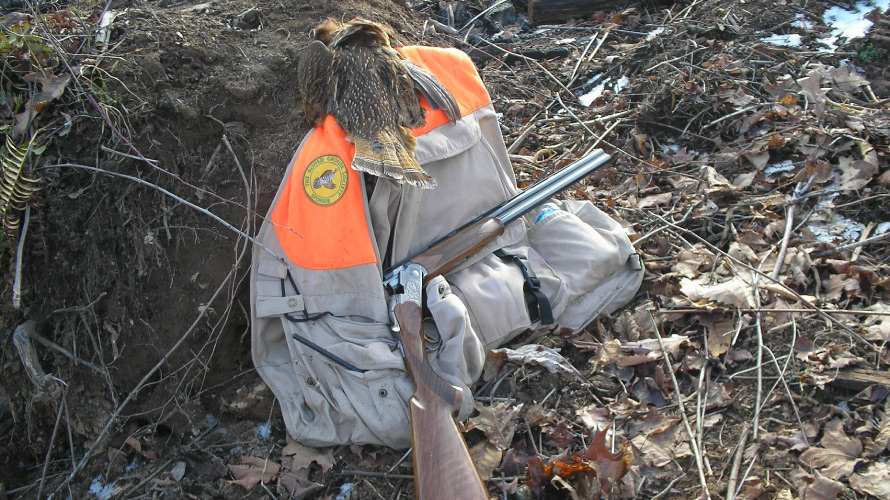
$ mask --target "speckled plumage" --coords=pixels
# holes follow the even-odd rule
[[[409,130],[424,124],[425,111],[419,104],[419,91],[435,109],[442,108],[453,122],[461,117],[458,106],[450,94],[433,75],[404,58],[392,46],[392,32],[382,25],[362,19],[355,19],[342,24],[330,19],[313,30],[316,41],[311,43],[301,57],[298,74],[306,117],[314,127],[330,112],[356,147],[352,168],[423,188],[435,187],[435,182],[416,161],[413,154],[417,142]]]

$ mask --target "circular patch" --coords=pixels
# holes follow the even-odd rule
[[[303,182],[305,192],[312,201],[321,206],[329,206],[341,199],[347,189],[348,175],[346,165],[339,157],[332,155],[324,155],[313,160],[306,169]]]

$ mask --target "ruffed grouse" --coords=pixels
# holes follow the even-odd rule
[[[419,91],[434,109],[442,109],[452,122],[460,119],[460,111],[452,95],[433,75],[405,58],[393,48],[394,32],[382,25],[365,19],[354,19],[342,24],[332,18],[314,29],[316,41],[311,42],[300,58],[298,76],[305,114],[311,125],[315,126],[330,112],[357,148],[351,167],[368,173],[423,188],[433,188],[437,183],[422,168],[413,156],[416,143],[410,129],[425,124],[425,111],[419,103]]]

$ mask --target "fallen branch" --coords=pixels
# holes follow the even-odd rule
[[[21,235],[20,235],[16,253],[12,301],[14,309],[21,310],[21,291],[22,269],[22,264],[24,249],[29,222],[30,214],[30,205],[26,205],[23,218]]]
[[[666,368],[674,386],[674,391],[678,405],[678,409],[686,431],[689,437],[699,475],[703,498],[710,500],[710,495],[704,470],[703,458],[700,451],[694,434],[688,421],[685,410],[685,406],[680,391],[680,385],[677,379],[670,361],[670,355],[666,348],[657,323],[650,310],[650,320],[652,321],[655,334],[662,352]]]
[[[81,169],[122,178],[138,183],[156,190],[178,201],[183,204],[204,214],[215,220],[231,231],[242,237],[247,239],[276,259],[283,262],[283,259],[252,236],[236,228],[220,217],[206,209],[198,206],[156,185],[139,178],[95,167],[68,163],[51,165],[43,168],[61,167]],[[250,210],[237,202],[236,205],[240,206],[246,210]],[[284,228],[293,232],[299,236],[292,228]],[[284,227],[277,224],[272,223],[277,227]]]
[[[812,256],[815,258],[820,258],[832,255],[859,247],[888,239],[890,239],[890,231],[884,233],[861,241],[822,251]]]

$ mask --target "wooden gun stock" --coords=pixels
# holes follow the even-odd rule
[[[471,457],[467,446],[454,420],[461,406],[463,391],[440,377],[430,365],[423,333],[422,314],[422,288],[430,278],[446,273],[502,234],[504,230],[504,224],[497,218],[487,218],[450,237],[415,256],[401,268],[394,278],[401,289],[393,296],[396,300],[392,310],[395,321],[394,329],[398,331],[407,370],[415,386],[415,391],[409,402],[416,500],[489,500],[488,491]]]
[[[434,372],[428,361],[422,330],[421,306],[411,303],[406,303],[395,306],[395,313],[402,331],[402,342],[407,370],[415,385],[415,392],[409,402],[416,500],[491,500],[487,489],[470,455],[466,444],[454,420],[460,407],[462,390],[447,382]]]

